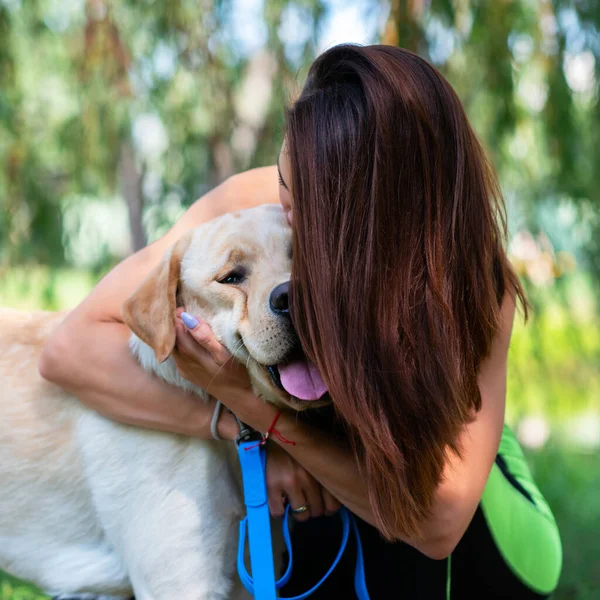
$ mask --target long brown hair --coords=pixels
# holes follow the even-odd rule
[[[398,47],[341,45],[326,51],[313,64],[300,97],[287,112],[286,141],[291,163],[294,225],[291,307],[302,345],[320,369],[332,395],[336,412],[348,428],[365,474],[371,504],[379,530],[388,538],[419,534],[419,524],[428,514],[449,450],[460,454],[458,440],[461,429],[482,405],[476,376],[499,328],[500,303],[508,287],[526,305],[523,291],[508,263],[503,244],[506,231],[503,201],[497,180],[453,90],[440,73],[419,56]]]

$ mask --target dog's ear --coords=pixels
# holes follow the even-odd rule
[[[191,234],[187,234],[174,245],[123,305],[121,313],[125,323],[139,338],[153,349],[158,362],[162,363],[169,357],[173,350],[176,339],[175,319],[177,304],[177,290],[180,278],[182,258],[190,243]]]

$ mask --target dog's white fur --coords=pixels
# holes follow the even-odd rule
[[[45,340],[65,315],[53,313],[27,313],[3,309],[0,314],[0,569],[35,583],[51,595],[84,593],[128,599],[134,592],[137,600],[221,600],[246,596],[234,574],[238,521],[244,514],[235,449],[231,443],[202,440],[131,427],[104,418],[38,375],[38,358]],[[126,304],[123,317],[135,333],[131,345],[143,368],[180,387],[205,394],[181,377],[169,355],[174,343],[175,293],[189,312],[207,320],[218,337],[240,361],[246,362],[255,391],[270,402],[291,403],[271,382],[263,366],[282,361],[292,344],[288,324],[268,310],[270,290],[289,278],[291,236],[280,207],[265,206],[222,217],[200,227],[176,245]],[[219,282],[229,271],[243,267],[248,279],[237,287]]]

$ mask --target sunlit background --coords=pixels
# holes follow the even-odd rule
[[[559,521],[565,549],[565,567],[556,599],[600,599],[600,329],[597,296],[600,285],[600,108],[598,101],[600,46],[600,3],[595,0],[455,0],[363,0],[0,0],[0,304],[22,308],[67,309],[82,299],[101,275],[127,254],[163,234],[192,201],[236,171],[274,163],[282,138],[283,108],[297,93],[312,59],[325,48],[341,42],[400,44],[431,60],[453,84],[499,172],[508,208],[511,257],[525,285],[534,310],[529,325],[516,324],[511,348],[507,416],[527,451],[535,475]],[[26,600],[42,597],[30,589],[0,574],[0,600]]]

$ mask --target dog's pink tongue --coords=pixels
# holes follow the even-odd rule
[[[316,366],[312,363],[308,361],[295,361],[288,364],[278,366],[281,383],[287,392],[299,399],[308,401],[313,400],[318,400],[327,392],[327,388]]]

